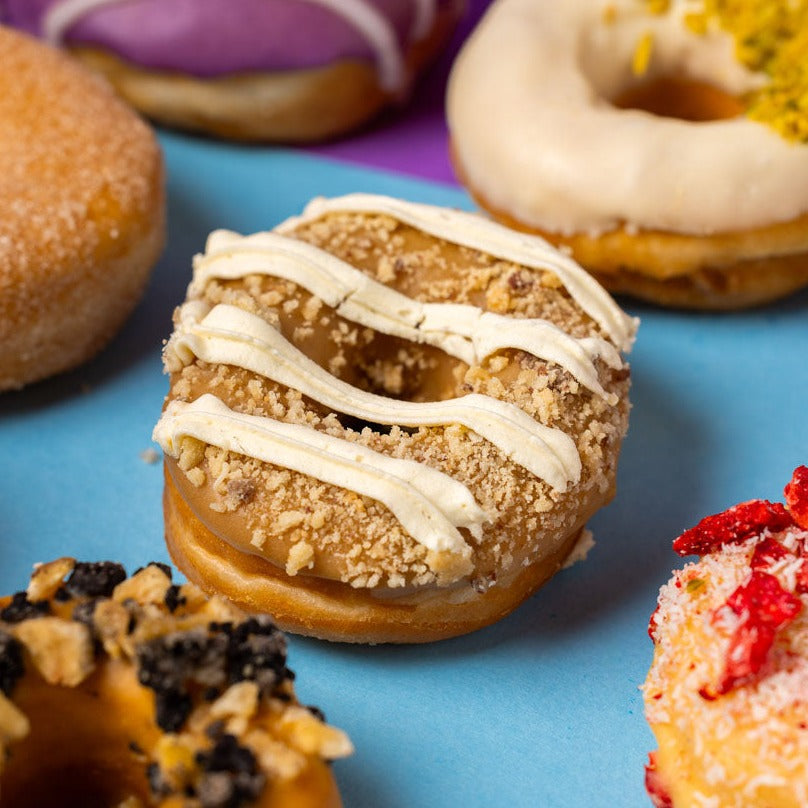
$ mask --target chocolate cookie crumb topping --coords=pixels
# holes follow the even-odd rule
[[[164,601],[166,606],[172,614],[179,606],[186,604],[186,598],[182,595],[180,586],[176,585],[171,585],[166,591]]]
[[[103,562],[77,562],[73,571],[66,582],[66,589],[72,596],[107,597],[111,596],[116,586],[127,578],[124,567],[119,563],[105,561]]]
[[[22,646],[14,637],[0,630],[0,691],[8,697],[17,681],[24,673]]]
[[[222,734],[210,750],[197,753],[196,759],[205,772],[198,789],[198,795],[203,808],[238,808],[253,801],[260,795],[265,783],[265,777],[257,769],[256,759],[251,750],[239,744],[234,735]]]
[[[24,620],[40,617],[50,613],[50,606],[48,601],[39,601],[33,602],[29,600],[25,591],[20,591],[13,595],[11,603],[4,609],[0,613],[0,619],[8,623],[18,623]]]

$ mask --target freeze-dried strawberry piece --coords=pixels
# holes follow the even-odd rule
[[[781,531],[792,524],[792,519],[781,503],[773,503],[766,500],[752,500],[734,506],[721,513],[706,517],[695,526],[682,533],[673,543],[673,548],[680,556],[693,555],[703,555],[717,550],[724,545],[740,543],[759,535],[765,528],[773,532]]]
[[[791,480],[786,486],[784,490],[786,506],[794,521],[804,529],[808,529],[808,467],[803,465],[795,469]]]
[[[750,564],[753,570],[764,569],[768,567],[776,561],[792,554],[787,548],[771,537],[767,537],[756,545]]]
[[[794,619],[802,608],[801,600],[783,588],[776,577],[760,570],[754,570],[746,583],[738,587],[729,597],[726,604],[741,619],[730,642],[723,675],[716,688],[704,688],[702,694],[706,699],[725,694],[762,669],[777,633]]]
[[[648,627],[648,634],[652,641],[656,644],[656,634],[657,624],[656,620],[661,607],[658,603],[650,617]]]
[[[653,805],[657,808],[673,808],[673,803],[667,789],[661,779],[657,767],[656,752],[652,752],[648,754],[649,761],[645,768],[645,786]]]

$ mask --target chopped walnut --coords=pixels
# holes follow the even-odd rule
[[[34,602],[52,598],[67,576],[73,569],[76,563],[74,558],[64,557],[45,564],[40,564],[36,566],[30,580],[27,590],[27,596],[30,601]]]
[[[311,566],[314,558],[314,551],[312,546],[305,541],[301,540],[292,546],[289,551],[285,568],[287,574],[291,576],[295,575],[302,569]]]
[[[345,733],[340,730],[322,722],[306,708],[298,706],[288,706],[280,717],[279,727],[283,735],[292,747],[306,754],[315,754],[327,759],[334,759],[350,755],[353,751],[353,746]]]
[[[89,629],[84,624],[55,617],[44,617],[25,621],[14,627],[14,635],[26,648],[36,668],[48,683],[69,686],[75,686],[82,682],[94,668],[92,643]]]

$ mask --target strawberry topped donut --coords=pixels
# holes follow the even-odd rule
[[[673,548],[681,555],[701,555],[700,561],[686,565],[663,588],[648,630],[655,644],[654,660],[643,688],[646,714],[660,747],[651,755],[645,781],[653,803],[660,808],[715,805],[724,808],[796,808],[808,804],[808,593],[808,467],[800,466],[785,489],[786,505],[753,499],[706,518],[677,538]]]
[[[129,102],[159,122],[233,138],[306,141],[334,136],[363,123],[387,104],[405,97],[415,76],[452,31],[463,4],[457,0],[203,0],[0,0],[0,20],[70,49],[77,56],[106,75]]]
[[[725,0],[497,0],[454,62],[448,90],[447,112],[455,170],[481,205],[506,223],[563,245],[609,289],[665,305],[709,309],[731,309],[768,302],[808,285],[808,73],[803,55],[808,47],[808,4],[801,2],[738,3]]]

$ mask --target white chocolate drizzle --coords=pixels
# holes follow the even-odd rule
[[[470,365],[479,365],[490,355],[504,348],[517,348],[566,369],[581,385],[615,405],[618,397],[603,390],[594,361],[598,357],[610,367],[620,368],[623,360],[612,342],[598,337],[576,339],[547,320],[501,316],[467,304],[423,303],[398,292],[324,250],[287,235],[299,224],[333,211],[380,212],[435,236],[529,268],[555,272],[573,298],[621,349],[629,350],[637,323],[622,312],[600,286],[575,263],[542,240],[517,234],[475,215],[361,194],[334,200],[315,200],[300,217],[287,220],[276,231],[245,236],[219,229],[209,236],[204,254],[196,256],[187,301],[178,311],[176,329],[163,352],[167,371],[176,372],[194,360],[243,368],[289,387],[335,411],[375,423],[417,427],[458,424],[488,440],[510,459],[561,493],[580,479],[581,461],[574,440],[560,429],[546,426],[511,403],[477,393],[438,402],[399,401],[363,391],[333,376],[303,354],[262,318],[231,304],[208,305],[202,298],[208,281],[237,279],[261,274],[291,281],[311,293],[345,319],[400,338],[437,347]],[[153,434],[167,454],[177,456],[183,434],[377,499],[389,508],[412,538],[434,552],[472,553],[458,530],[459,526],[479,537],[485,515],[467,486],[424,464],[390,458],[352,441],[333,437],[310,427],[235,412],[209,393],[190,404],[171,402]]]
[[[154,429],[153,437],[171,457],[179,456],[183,438],[192,437],[211,445],[310,475],[324,482],[343,487],[346,479],[351,481],[351,490],[372,498],[388,507],[412,538],[434,552],[448,552],[470,559],[471,549],[459,531],[459,527],[467,528],[478,539],[486,516],[465,486],[443,473],[417,462],[389,457],[356,443],[336,438],[301,425],[284,423],[270,418],[234,412],[212,394],[204,394],[192,403],[171,401]]]
[[[598,323],[621,350],[630,351],[638,321],[625,314],[597,281],[570,257],[559,251],[541,238],[512,230],[476,214],[376,195],[357,193],[331,199],[315,198],[306,207],[301,215],[287,219],[274,230],[280,233],[290,233],[302,224],[314,221],[329,213],[360,213],[385,215],[449,242],[489,254],[497,258],[539,270],[548,270],[556,274],[574,300],[594,321]]]
[[[516,406],[485,395],[471,394],[459,398],[427,403],[400,401],[363,391],[332,376],[286,340],[280,332],[261,318],[232,305],[220,304],[205,313],[206,304],[196,301],[181,308],[178,327],[166,347],[165,357],[168,370],[176,370],[197,358],[209,363],[227,364],[249,370],[296,390],[336,411],[378,423],[411,426],[433,426],[459,424],[487,439],[512,460],[560,491],[566,490],[568,483],[579,479],[582,465],[574,442],[564,432],[541,424]]]
[[[379,84],[387,92],[397,94],[406,88],[408,76],[403,49],[399,44],[396,32],[390,20],[368,0],[299,0],[303,2],[321,6],[343,19],[363,37],[375,55]],[[43,35],[51,44],[60,45],[68,31],[84,16],[103,7],[123,4],[132,0],[63,0],[52,5],[43,18]],[[413,42],[424,38],[431,28],[436,12],[436,0],[412,0],[414,7],[414,19],[412,27]]]
[[[470,305],[441,303],[422,303],[382,284],[333,255],[310,244],[275,233],[260,233],[245,237],[220,229],[209,236],[205,254],[195,257],[191,293],[200,294],[210,279],[236,279],[252,274],[264,274],[293,281],[315,295],[344,318],[390,335],[435,346],[470,365],[480,364],[484,358],[504,348],[517,348],[563,367],[581,384],[615,404],[617,399],[602,389],[593,360],[598,355],[612,368],[621,367],[620,356],[612,344],[600,338],[575,339],[550,322],[536,318],[522,319],[501,316]]]

